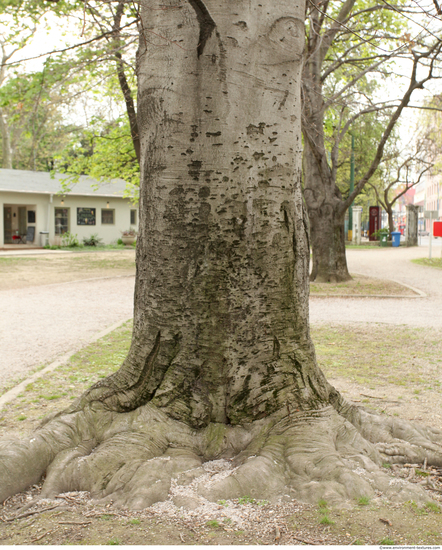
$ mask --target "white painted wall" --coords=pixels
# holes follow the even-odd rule
[[[117,197],[68,195],[64,197],[64,205],[61,204],[62,198],[56,195],[34,193],[0,192],[0,246],[4,245],[4,236],[3,213],[4,206],[12,206],[17,215],[14,219],[18,228],[18,206],[26,206],[28,210],[36,210],[36,224],[27,224],[36,226],[34,245],[40,245],[40,231],[49,231],[49,244],[54,245],[61,244],[61,239],[55,235],[55,208],[60,207],[69,209],[69,232],[76,234],[81,244],[84,237],[89,237],[93,234],[97,234],[102,239],[104,244],[109,244],[118,240],[121,236],[121,232],[130,228],[138,229],[138,207],[131,204],[129,200]],[[77,211],[79,207],[96,209],[96,225],[77,225]],[[101,210],[106,208],[109,201],[109,209],[115,209],[114,224],[101,224]],[[130,226],[130,213],[133,209],[137,210],[136,218],[137,224]]]

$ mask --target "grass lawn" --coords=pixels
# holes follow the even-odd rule
[[[431,258],[433,259],[425,258],[418,258],[420,259],[415,259],[411,260],[412,262],[417,264],[441,269],[442,267],[442,258]]]
[[[59,410],[69,406],[70,402],[101,378],[105,377],[119,368],[128,352],[132,330],[132,323],[129,322],[105,337],[76,353],[67,364],[60,367],[49,374],[26,386],[25,391],[13,402],[8,404],[0,413],[0,437],[13,430],[22,433],[37,426],[41,419],[54,410]],[[0,392],[2,394],[9,388],[3,388]]]
[[[441,392],[442,399],[440,366],[442,354],[442,340],[440,331],[417,329],[404,326],[392,326],[381,324],[361,325],[354,326],[335,325],[337,326],[319,325],[311,327],[312,337],[314,341],[319,364],[327,376],[347,378],[349,381],[373,387],[389,384],[399,386],[426,389],[435,389]]]
[[[361,401],[360,393],[379,389],[382,394],[395,393],[405,406],[411,402],[414,408],[430,406],[429,415],[442,411],[442,379],[440,368],[442,353],[442,335],[440,331],[379,324],[349,326],[345,325],[330,326],[326,324],[311,326],[311,334],[315,345],[318,363],[328,378],[337,382],[338,389],[353,390],[346,396]],[[105,337],[76,353],[67,364],[27,386],[24,392],[12,403],[0,411],[0,437],[12,430],[21,434],[37,426],[41,419],[49,413],[67,407],[71,401],[98,380],[117,370],[123,362],[130,345],[132,326],[130,321]],[[437,411],[432,408],[434,400],[439,400]],[[3,388],[0,393],[4,393],[10,388]],[[376,407],[380,403],[369,402]],[[420,414],[425,416],[425,409]]]
[[[99,244],[95,246],[87,246],[81,243],[75,246],[45,246],[44,248],[48,250],[58,250],[76,252],[98,252],[117,250],[123,250],[129,248],[135,248],[135,242],[132,246],[117,243],[104,245],[103,244]]]
[[[69,493],[60,509],[51,510],[47,502],[41,505],[50,511],[0,524],[0,541],[4,544],[62,544],[152,545],[217,544],[225,545],[246,544],[275,544],[274,524],[282,525],[281,544],[297,544],[301,541],[318,541],[313,544],[439,545],[442,537],[440,504],[429,501],[419,508],[414,502],[391,504],[364,496],[345,509],[329,506],[326,501],[319,501],[317,506],[296,504],[297,511],[288,513],[277,505],[268,503],[259,506],[247,497],[233,501],[224,501],[218,513],[231,507],[244,507],[245,527],[220,519],[221,515],[202,520],[183,511],[174,518],[150,509],[132,512],[90,502],[84,493]],[[380,413],[407,417],[410,410],[416,411],[426,420],[425,413],[439,425],[442,399],[440,364],[442,353],[442,334],[437,331],[363,324],[356,326],[338,326],[318,325],[311,328],[319,364],[330,381],[345,395]],[[67,364],[28,385],[19,397],[0,410],[0,436],[19,436],[36,427],[44,416],[53,411],[62,409],[92,384],[119,368],[129,348],[132,325],[127,323],[110,334],[75,354]],[[40,490],[35,486],[25,494],[15,496],[0,509],[0,516],[11,517]],[[260,521],[248,521],[248,512],[259,515]],[[263,525],[269,525],[268,533],[262,530]]]
[[[310,294],[313,296],[362,296],[366,295],[387,296],[414,296],[417,294],[410,289],[396,282],[357,275],[352,275],[352,280],[339,283],[322,283],[314,282],[310,283]]]
[[[346,242],[345,248],[348,249],[369,250],[377,250],[380,246],[379,242],[372,242],[368,243],[359,245],[347,244]]]

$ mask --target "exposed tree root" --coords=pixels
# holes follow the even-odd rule
[[[94,499],[111,500],[119,506],[140,509],[167,498],[172,480],[183,486],[203,475],[203,462],[222,458],[231,460],[232,470],[207,485],[198,485],[198,494],[212,501],[246,496],[270,500],[283,496],[314,503],[323,498],[330,502],[338,502],[381,493],[393,501],[414,500],[421,503],[429,499],[423,488],[403,480],[393,479],[380,469],[383,462],[399,463],[427,461],[428,465],[442,466],[442,432],[370,413],[364,409],[347,404],[333,388],[330,399],[335,408],[328,406],[316,411],[285,412],[241,426],[233,426],[213,423],[201,430],[196,430],[172,419],[154,406],[147,404],[127,413],[110,412],[97,402],[88,404],[83,410],[55,418],[22,442],[2,440],[0,444],[0,501],[37,482],[46,474],[41,497],[52,497],[67,491],[89,491]]]

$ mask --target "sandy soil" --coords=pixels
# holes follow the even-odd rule
[[[341,283],[310,283],[310,296],[334,297],[338,296],[345,297],[359,296],[380,297],[416,297],[420,295],[410,287],[396,282],[372,277],[368,277],[352,273],[352,280]]]
[[[0,256],[0,290],[8,290],[78,281],[94,278],[109,278],[121,276],[133,276],[135,272],[135,251],[132,247],[128,249],[101,252],[97,251],[31,255]]]
[[[203,504],[192,509],[185,509],[170,502],[160,503],[138,512],[116,509],[111,504],[101,505],[91,502],[88,493],[80,492],[65,493],[52,500],[35,500],[41,487],[35,486],[28,491],[13,497],[0,506],[0,544],[13,545],[33,544],[134,545],[234,545],[242,544],[287,545],[420,545],[425,544],[440,545],[442,536],[440,508],[434,503],[418,508],[414,503],[394,504],[385,502],[380,495],[370,500],[367,499],[346,508],[330,508],[325,502],[318,506],[308,505],[293,501],[270,503],[246,498]],[[403,468],[392,473],[397,479],[409,476],[416,468]]]

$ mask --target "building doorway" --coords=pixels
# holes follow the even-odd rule
[[[7,244],[11,244],[12,242],[12,207],[8,206],[4,206],[4,243]]]
[[[5,245],[16,244],[25,245],[23,244],[34,245],[36,226],[36,205],[24,205],[11,204],[7,205],[3,205],[3,242]]]

